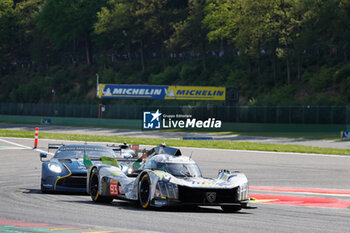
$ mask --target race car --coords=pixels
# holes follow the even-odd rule
[[[125,144],[118,146],[105,146],[93,144],[72,144],[68,145],[58,144],[48,144],[48,150],[53,149],[57,149],[53,157],[49,161],[47,158],[48,153],[44,152],[40,153],[40,159],[42,162],[41,189],[42,192],[57,192],[61,191],[68,192],[82,192],[86,193],[86,184],[87,170],[83,163],[83,155],[87,155],[94,165],[102,162],[103,160],[106,164],[109,161],[114,161],[118,158],[127,160],[136,156],[135,152],[129,148],[127,144]]]
[[[87,191],[94,202],[112,202],[113,199],[121,199],[134,201],[138,201],[142,208],[171,206],[178,205],[207,206],[220,206],[225,212],[234,212],[246,207],[249,200],[248,181],[244,174],[237,172],[231,173],[226,170],[220,170],[217,179],[206,178],[202,177],[200,169],[194,161],[189,157],[183,155],[179,149],[167,146],[163,144],[150,150],[146,153],[136,162],[130,163],[127,170],[121,165],[116,162],[113,164],[92,164],[88,156],[84,156],[84,163],[89,170],[87,182]]]

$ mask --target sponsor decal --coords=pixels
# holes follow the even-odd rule
[[[98,84],[98,98],[118,98],[141,99],[152,99],[175,100],[218,100],[225,101],[226,97],[226,87],[200,86],[178,86],[156,85],[130,85],[108,84]]]
[[[344,140],[350,140],[350,131],[341,131],[341,139]]]
[[[110,195],[113,196],[117,196],[118,194],[118,181],[116,180],[111,180],[110,183]]]
[[[155,200],[154,203],[154,205],[159,206],[166,206],[167,205],[167,201],[161,200]]]
[[[103,84],[99,84],[98,88],[99,92],[98,91],[99,98],[129,98],[136,99],[134,98],[151,99],[164,99],[165,94],[164,89],[164,88],[168,89],[168,86],[161,86],[139,85],[123,85]]]
[[[216,192],[206,192],[206,197],[209,203],[211,203],[215,202],[216,198]]]
[[[125,194],[125,192],[121,185],[120,184],[118,188],[119,194]]]
[[[204,120],[197,119],[192,117],[192,115],[182,114],[174,114],[170,115],[166,114],[162,114],[157,108],[157,111],[149,111],[143,112],[143,129],[200,129],[221,128],[223,122],[214,118],[208,118]]]
[[[166,92],[165,99],[171,99],[192,100],[223,100],[224,102],[226,95],[226,88],[224,87],[216,87],[194,86],[169,86]]]

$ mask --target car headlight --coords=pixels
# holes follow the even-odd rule
[[[250,199],[249,198],[249,187],[248,182],[247,182],[243,184],[238,188],[237,192],[238,190],[238,200],[242,201]]]
[[[50,170],[56,173],[61,173],[62,171],[61,165],[60,167],[58,164],[53,163],[49,163],[48,167],[49,167]]]

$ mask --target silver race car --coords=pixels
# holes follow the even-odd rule
[[[226,170],[220,170],[217,179],[206,178],[202,177],[200,170],[196,163],[190,158],[181,154],[180,150],[176,148],[166,146],[162,144],[146,152],[137,161],[126,163],[127,162],[110,161],[106,164],[93,164],[90,160],[88,156],[84,156],[84,163],[88,170],[87,190],[94,202],[110,202],[114,199],[120,199],[138,201],[142,208],[180,205],[207,206],[220,206],[225,212],[234,212],[246,207],[249,200],[248,181],[244,174],[237,172],[231,173]]]

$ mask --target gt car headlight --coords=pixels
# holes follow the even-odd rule
[[[247,182],[241,185],[241,191],[245,191],[248,190],[248,182]]]
[[[248,182],[247,182],[243,184],[238,188],[237,192],[238,190],[238,200],[244,201],[242,200],[248,200],[249,198],[249,187]]]
[[[50,170],[56,173],[61,173],[62,172],[62,168],[57,164],[53,163],[49,163],[48,167],[49,167]]]

